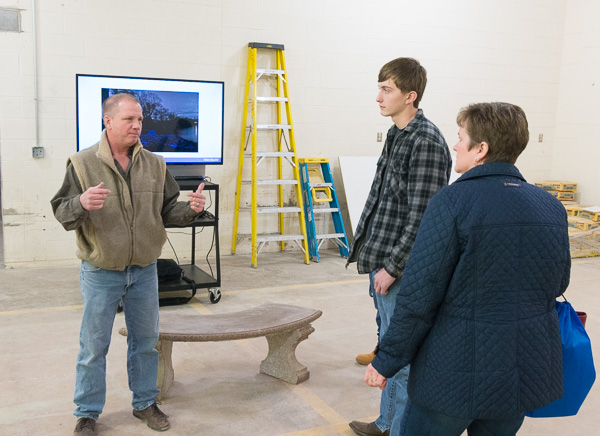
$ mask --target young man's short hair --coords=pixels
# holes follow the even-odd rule
[[[514,164],[518,157],[527,146],[529,139],[528,123],[524,111],[518,106],[512,104],[500,102],[472,104],[460,110],[457,119],[457,125],[464,127],[471,140],[470,149],[483,141],[488,144],[489,150],[485,158],[485,162],[508,162]]]
[[[379,73],[378,82],[383,82],[390,79],[395,83],[396,87],[404,93],[413,91],[418,95],[412,104],[417,109],[422,98],[427,82],[427,73],[425,69],[416,59],[410,58],[398,58],[389,62],[382,67]]]

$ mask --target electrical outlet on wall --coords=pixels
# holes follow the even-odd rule
[[[32,147],[32,157],[35,158],[43,158],[44,156],[44,148],[40,146],[34,146],[36,147]]]

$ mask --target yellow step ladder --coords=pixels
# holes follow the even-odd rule
[[[256,269],[258,255],[263,247],[270,242],[279,242],[281,251],[285,248],[285,242],[296,241],[304,255],[304,263],[309,264],[309,258],[299,170],[297,159],[284,54],[284,46],[279,44],[249,43],[248,59],[237,185],[232,244],[232,254],[236,254],[237,242],[248,235],[238,234],[239,217],[240,211],[250,210],[251,220],[251,265]],[[295,234],[285,233],[284,214],[297,214],[298,229]],[[241,207],[242,185],[251,185],[251,197],[248,207]],[[275,68],[257,68],[259,53],[262,61],[269,62],[275,53]],[[250,179],[244,179],[243,174],[244,160],[250,159],[251,171]],[[269,225],[276,226],[269,220],[269,216],[278,215],[278,229],[274,232],[269,232]],[[273,177],[274,169],[269,171],[268,162],[277,161],[277,177]],[[258,187],[261,188],[259,205]],[[250,120],[248,120],[248,109],[250,105]],[[277,187],[276,193],[268,190]],[[259,88],[265,95],[259,96]],[[252,150],[246,150],[249,142]],[[258,166],[263,164],[260,174]],[[262,216],[259,224],[258,214]],[[282,123],[285,116],[286,124]],[[278,203],[273,205],[264,203]]]

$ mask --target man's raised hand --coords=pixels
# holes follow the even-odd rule
[[[111,191],[103,188],[104,183],[102,182],[96,186],[88,188],[85,192],[80,195],[80,202],[83,208],[89,211],[102,209],[104,201],[110,193]]]
[[[201,183],[198,187],[196,191],[187,194],[190,201],[190,205],[191,209],[198,213],[203,212],[206,201],[206,197],[202,192],[204,188],[204,183]]]

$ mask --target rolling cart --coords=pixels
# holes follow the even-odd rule
[[[219,288],[221,286],[220,255],[218,224],[219,198],[219,185],[200,179],[189,178],[181,179],[176,178],[181,190],[195,190],[200,183],[204,182],[205,186],[204,191],[215,191],[214,210],[214,214],[209,211],[199,215],[193,223],[184,226],[172,225],[167,226],[167,228],[192,228],[191,243],[191,263],[180,265],[184,272],[184,276],[194,281],[196,289],[207,289],[211,303],[215,304],[219,302],[221,298],[221,292]],[[196,228],[213,227],[214,235],[214,246],[216,258],[214,272],[209,272],[205,271],[196,265]],[[182,278],[165,283],[159,284],[159,296],[169,292],[192,290],[192,285]]]

